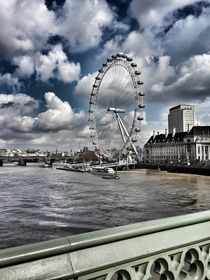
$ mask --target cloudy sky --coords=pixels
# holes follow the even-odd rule
[[[210,125],[210,0],[203,1],[189,0],[117,0],[10,0],[0,2],[0,148],[8,147],[53,149],[66,150],[87,146],[92,147],[89,135],[88,114],[89,98],[95,75],[103,62],[113,54],[120,52],[126,53],[134,59],[142,73],[144,84],[146,116],[140,140],[142,145],[154,130],[162,132],[167,128],[167,114],[170,107],[183,103],[196,105],[198,120],[199,125]]]

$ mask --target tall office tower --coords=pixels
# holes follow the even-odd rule
[[[173,133],[173,128],[175,128],[176,132],[185,132],[190,130],[195,124],[195,106],[193,105],[189,105],[181,104],[179,105],[169,109],[168,122],[168,127],[169,133]]]

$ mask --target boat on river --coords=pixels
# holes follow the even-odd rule
[[[100,175],[114,175],[115,173],[114,169],[109,167],[97,166],[96,167],[92,167],[91,172],[90,170],[91,174]]]
[[[86,168],[84,167],[86,166],[80,165],[76,165],[62,164],[64,165],[57,166],[56,169],[61,170],[69,171],[80,172],[87,172]]]
[[[50,163],[45,163],[39,166],[42,168],[52,168],[52,164]]]
[[[119,180],[120,178],[117,173],[116,171],[114,174],[107,174],[101,177],[104,179],[112,179]]]

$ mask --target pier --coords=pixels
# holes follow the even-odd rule
[[[3,280],[45,280],[83,279],[96,280],[118,280],[122,279],[126,280],[147,279],[197,279],[201,280],[210,279],[210,211],[196,213],[144,222],[72,236],[64,238],[22,246],[14,248],[5,249],[0,251],[0,279]]]

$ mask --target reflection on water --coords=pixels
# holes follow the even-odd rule
[[[141,170],[127,171],[120,173],[120,180],[105,180],[96,175],[76,173],[53,169],[43,169],[33,166],[26,167],[2,167],[0,170],[0,188],[1,192],[0,209],[0,248],[4,248],[24,244],[81,233],[89,231],[122,225],[148,220],[206,210],[209,209],[210,201],[210,177],[194,175],[176,174]]]

